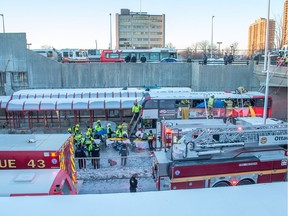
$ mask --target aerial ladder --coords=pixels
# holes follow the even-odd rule
[[[134,120],[135,118],[135,112],[133,115],[129,123],[129,127],[128,136],[129,137],[134,133],[137,131],[137,126],[140,122],[140,120],[142,116],[142,112],[139,112],[139,114],[136,120]]]
[[[212,127],[213,126],[203,126],[196,128],[194,128],[188,132],[185,133],[178,143],[183,145],[186,147],[181,149],[178,145],[173,145],[172,151],[175,151],[174,158],[178,159],[183,158],[190,158],[199,157],[203,155],[211,155],[215,154],[226,153],[232,150],[243,148],[255,147],[259,146],[263,141],[262,146],[280,145],[278,144],[265,143],[264,144],[265,140],[261,140],[262,137],[273,136],[279,136],[283,137],[283,145],[287,144],[287,136],[288,130],[286,121],[280,124],[266,125],[256,125],[250,126],[232,125]]]

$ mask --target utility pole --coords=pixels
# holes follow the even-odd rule
[[[110,40],[109,49],[112,49],[112,24],[111,13],[109,14],[110,16]]]
[[[215,16],[213,14],[212,18],[212,22],[211,35],[211,47],[210,54],[210,58],[212,58],[213,54],[213,20]]]
[[[4,14],[0,14],[1,17],[2,15],[3,28],[3,33],[5,33],[5,25],[4,18]]]

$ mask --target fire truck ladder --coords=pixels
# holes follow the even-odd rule
[[[130,138],[131,134],[133,134],[137,128],[138,123],[139,124],[142,114],[142,112],[139,112],[138,119],[137,117],[136,121],[133,122],[133,121],[135,117],[135,112],[133,115],[130,121],[129,126],[131,126],[129,129],[128,137],[129,136]]]
[[[246,147],[258,145],[259,141],[259,136],[280,135],[287,135],[287,124],[278,124],[276,125],[266,125],[256,126],[242,127],[233,125],[228,127],[219,127],[215,128],[211,127],[203,128],[197,128],[187,133],[184,138],[186,144],[190,144],[189,151],[201,151],[211,149],[227,147],[246,146]]]

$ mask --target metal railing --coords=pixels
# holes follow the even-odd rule
[[[249,60],[237,60],[235,61],[231,62],[233,63],[228,63],[227,65],[249,65]],[[225,65],[224,62],[225,61],[220,61],[214,60],[216,61],[208,61],[207,64],[205,64],[206,65]],[[201,65],[204,65],[204,63],[204,61],[191,61],[193,62],[197,62]]]

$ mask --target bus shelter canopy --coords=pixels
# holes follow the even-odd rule
[[[30,99],[32,98],[26,99],[14,99],[10,100],[7,104],[6,111],[37,111],[60,110],[83,110],[106,109],[127,109],[132,108],[133,104],[136,99],[139,101],[141,98],[120,97],[118,98],[44,98]]]

